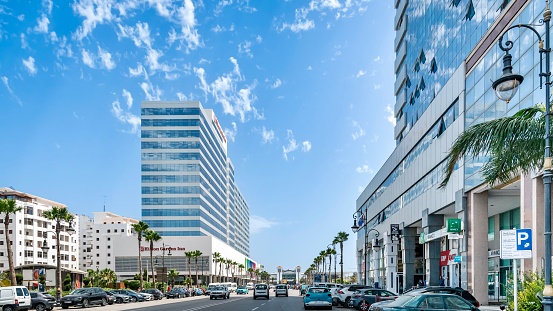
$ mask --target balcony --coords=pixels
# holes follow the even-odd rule
[[[394,50],[397,52],[398,49],[401,43],[402,43],[406,33],[408,21],[408,15],[405,15],[399,27],[396,32],[396,35],[394,43]]]
[[[407,77],[406,66],[404,65],[402,65],[400,70],[396,77],[396,80],[394,86],[394,95],[396,95],[396,97],[401,90],[405,82]]]
[[[406,127],[406,120],[405,115],[406,114],[402,115],[400,119],[396,119],[396,125],[394,129],[394,136],[397,141],[398,138]]]
[[[409,0],[400,0],[399,3],[398,8],[397,6],[396,13],[394,23],[394,30],[396,30],[400,27],[399,23],[401,20],[404,14],[407,7],[408,1]]]
[[[407,91],[404,87],[401,92],[397,95],[396,100],[396,102],[394,108],[395,116],[397,117],[401,111],[401,109],[405,106],[407,99]]]
[[[406,49],[407,43],[408,42],[404,42],[396,53],[396,57],[394,65],[395,70],[394,73],[397,74],[401,67],[406,57],[407,51],[407,47]]]

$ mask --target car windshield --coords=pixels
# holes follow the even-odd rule
[[[246,289],[246,286],[239,286],[238,289]]]
[[[311,293],[325,293],[329,292],[329,289],[327,288],[310,288],[309,291]]]
[[[71,295],[75,295],[82,294],[86,292],[86,290],[82,289],[77,289],[75,290],[70,293]]]
[[[222,286],[219,286],[215,287],[215,290],[224,290],[226,289]]]

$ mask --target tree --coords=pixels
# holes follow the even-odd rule
[[[177,269],[170,269],[168,276],[171,281],[171,288],[174,288],[175,283],[175,279],[179,274],[180,273],[175,270]]]
[[[111,288],[116,281],[117,279],[116,273],[112,270],[108,268],[106,268],[98,272],[99,282],[99,286],[104,288],[109,287]]]
[[[244,264],[240,264],[238,265],[240,276],[244,277],[243,276],[244,270],[245,267]],[[242,285],[243,283],[243,278],[241,278],[242,283],[241,281]]]
[[[13,286],[17,284],[15,273],[14,263],[13,258],[13,253],[11,245],[11,241],[9,231],[9,225],[10,215],[22,210],[22,207],[16,205],[16,201],[13,199],[0,199],[0,215],[5,215],[3,220],[5,229],[4,231],[5,235],[5,240],[7,251],[8,256],[9,272],[9,276]]]
[[[193,252],[191,251],[187,252],[185,252],[185,255],[187,259],[188,267],[188,272],[189,272],[188,276],[191,280],[191,261],[193,257]]]
[[[217,276],[217,265],[221,257],[221,254],[219,252],[215,252],[212,254],[214,265],[215,270],[214,272],[214,276]]]
[[[332,264],[332,256],[337,254],[336,250],[332,248],[327,248],[326,253],[329,259],[329,276],[333,275],[332,274],[331,268]],[[332,279],[333,278],[329,277],[330,280],[329,280],[331,283]]]
[[[251,268],[246,269],[248,270],[246,271],[250,273],[249,279],[251,280],[253,278],[253,274],[255,271],[254,269],[250,267]]]
[[[99,273],[96,273],[96,271],[92,269],[88,269],[87,272],[89,280],[88,287],[97,286],[97,284],[99,277]],[[84,283],[83,286],[84,288]]]
[[[140,289],[144,288],[143,287],[143,277],[141,272],[142,270],[142,260],[141,253],[142,249],[141,244],[143,235],[146,230],[148,230],[149,226],[148,224],[142,221],[138,221],[140,222],[131,225],[137,234],[138,244],[138,262],[140,278],[139,280],[140,282]]]
[[[196,273],[196,285],[199,286],[198,277],[198,258],[202,256],[203,253],[201,251],[197,250],[196,250],[192,252],[192,257],[193,257],[195,261]]]
[[[325,271],[326,267],[325,264],[326,260],[326,256],[327,256],[326,250],[322,250],[324,251],[320,251],[319,256],[321,258],[322,264],[322,271],[323,277],[324,277],[326,270]]]
[[[154,242],[158,242],[163,238],[156,232],[149,229],[145,231],[144,236],[146,241],[150,242],[150,263],[152,274],[152,279],[155,289],[155,281],[156,283],[155,276],[155,269],[153,261],[153,248]]]
[[[545,131],[545,108],[542,104],[523,109],[512,116],[508,116],[477,124],[472,126],[460,134],[455,141],[449,152],[443,179],[438,188],[444,188],[448,183],[458,161],[463,157],[475,157],[486,155],[489,159],[483,166],[481,170],[485,183],[492,185],[499,183],[506,183],[519,173],[527,173],[541,169],[544,160],[543,153],[545,142],[543,138]]]
[[[341,231],[340,231],[334,239],[332,243],[333,244],[339,244],[340,248],[340,267],[341,277],[342,281],[344,279],[343,272],[343,243],[348,240],[349,234],[345,232]]]
[[[58,207],[54,206],[49,210],[43,211],[43,217],[49,220],[55,221],[55,229],[56,239],[58,244],[56,247],[57,258],[56,263],[56,295],[57,301],[60,301],[62,293],[61,288],[62,284],[61,269],[61,248],[59,244],[60,239],[60,235],[62,228],[62,222],[71,223],[75,217],[68,211],[67,207]]]

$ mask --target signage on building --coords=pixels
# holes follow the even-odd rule
[[[447,232],[450,233],[460,233],[461,231],[461,219],[455,218],[451,218],[453,219],[447,219]]]
[[[163,251],[165,250],[166,252],[173,251],[184,251],[187,249],[183,247],[165,247],[165,249],[162,247],[155,247],[151,249],[153,250],[151,251]],[[140,252],[148,252],[150,251],[150,247],[145,246],[141,246],[140,250],[142,251]]]
[[[494,250],[488,251],[488,257],[496,257],[500,256],[500,249],[498,249]]]
[[[419,244],[424,244],[425,242],[425,236],[423,231],[421,234],[420,232],[419,240]]]
[[[517,259],[532,258],[532,233],[531,229],[514,229],[512,230],[501,230],[500,233],[501,238],[500,259]]]
[[[393,240],[393,238],[399,239],[401,232],[399,226],[399,224],[390,224],[390,234]]]
[[[213,115],[213,122],[218,131],[221,136],[222,140],[226,143],[227,141],[226,137],[223,130],[222,130],[217,118],[216,118],[214,114]]]
[[[462,261],[462,256],[455,256],[454,258],[454,262],[457,263],[463,262]]]
[[[448,250],[440,252],[440,266],[445,266],[449,265],[454,264],[456,263],[455,258],[458,257],[462,257],[460,256],[456,256],[457,254],[457,250]]]

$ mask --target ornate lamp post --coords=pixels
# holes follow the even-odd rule
[[[62,283],[61,276],[61,260],[60,239],[60,235],[62,227],[60,220],[56,221],[55,231],[46,230],[45,232],[55,233],[57,243],[56,248],[57,253],[56,260],[56,278],[55,282],[56,290],[56,300],[59,305],[61,297],[61,292],[60,287]],[[43,252],[47,254],[50,248],[47,242],[47,236],[45,236],[45,239],[41,248]],[[69,225],[66,231],[70,236],[76,231],[73,227],[73,222],[69,222]]]
[[[357,212],[353,214],[354,222],[353,226],[351,228],[354,233],[356,233],[360,230],[364,228],[365,233],[364,238],[364,243],[363,252],[365,267],[364,265],[363,278],[363,284],[368,286],[367,270],[368,272],[368,259],[367,261],[368,254],[367,250],[368,246],[368,236],[371,231],[375,231],[375,237],[376,239],[374,245],[371,246],[374,248],[379,248],[378,241],[379,233],[375,228],[367,230],[366,226],[367,224],[367,210],[365,210],[365,214],[363,218],[364,220],[360,228],[357,219]]]
[[[551,257],[552,253],[551,246],[551,192],[552,168],[550,130],[550,117],[551,109],[550,96],[551,92],[550,51],[550,26],[551,14],[548,1],[546,0],[546,7],[539,25],[545,25],[545,49],[544,46],[544,41],[540,35],[531,25],[521,24],[515,25],[507,29],[505,33],[510,30],[516,28],[525,28],[531,30],[538,38],[539,42],[540,64],[540,88],[542,88],[542,78],[545,77],[545,144],[543,169],[544,199],[544,217],[545,221],[544,225],[545,263],[545,284],[542,303],[545,311],[552,311],[553,290],[552,285]],[[492,86],[498,98],[508,103],[515,95],[519,85],[523,82],[523,77],[512,72],[511,60],[512,58],[508,51],[513,47],[513,41],[507,40],[503,46],[503,34],[499,38],[499,47],[506,53],[503,59],[504,66],[503,70],[503,74],[500,78],[493,82]],[[545,72],[543,71],[542,62],[545,53]]]

